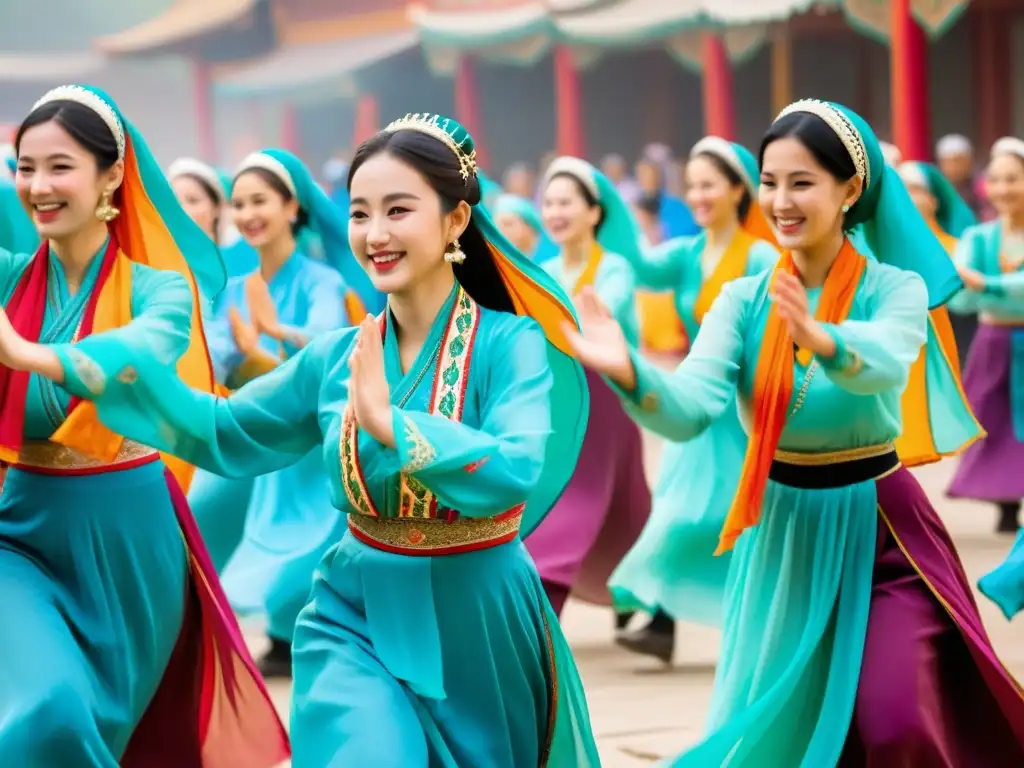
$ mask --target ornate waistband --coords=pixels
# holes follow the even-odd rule
[[[70,475],[93,474],[130,469],[158,459],[160,455],[154,449],[131,440],[125,439],[116,458],[111,462],[104,462],[71,448],[47,441],[27,441],[22,445],[17,461],[13,466],[17,469],[37,474]]]
[[[900,461],[892,442],[878,445],[823,453],[804,453],[779,450],[775,453],[769,474],[770,479],[782,484],[803,489],[821,489],[842,487],[880,478],[899,467]]]
[[[433,518],[392,518],[376,517],[360,514],[350,514],[348,518],[349,528],[353,535],[367,545],[384,551],[406,555],[421,556],[439,556],[465,553],[497,546],[512,540],[518,535],[523,513],[524,505],[519,505],[509,511],[494,517],[484,518],[458,518],[450,522],[445,520]]]

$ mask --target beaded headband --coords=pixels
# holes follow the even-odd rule
[[[550,163],[544,175],[544,185],[550,182],[553,177],[560,174],[566,174],[577,180],[584,185],[595,199],[600,200],[601,194],[595,178],[593,166],[583,159],[571,156],[560,156]]]
[[[707,153],[719,158],[723,161],[739,176],[743,183],[751,193],[756,192],[757,185],[751,177],[741,161],[732,144],[727,140],[714,136],[707,136],[700,140],[692,149],[690,155],[691,157],[700,153]]]
[[[116,142],[119,160],[124,158],[126,142],[124,130],[120,120],[112,106],[94,92],[77,85],[65,85],[53,89],[48,92],[34,104],[32,112],[48,103],[56,101],[72,101],[87,107],[100,117],[109,129]]]
[[[243,159],[234,175],[235,180],[247,170],[258,169],[270,172],[282,182],[294,198],[298,199],[297,188],[291,175],[283,163],[271,156],[262,152],[254,152]]]
[[[459,142],[448,129],[454,125],[458,127],[454,121],[435,114],[421,113],[412,113],[392,122],[385,128],[385,132],[392,133],[404,130],[413,130],[430,136],[444,143],[454,154],[459,163],[462,178],[468,185],[469,177],[477,177],[476,149],[467,152],[462,146],[469,140],[468,134]]]
[[[854,164],[857,176],[862,179],[865,189],[870,185],[870,172],[866,147],[859,132],[847,116],[840,110],[828,103],[817,99],[804,99],[789,105],[777,116],[776,121],[788,115],[796,113],[807,113],[817,116],[835,133],[844,146]]]
[[[226,200],[222,182],[214,169],[201,161],[190,158],[181,158],[172,162],[168,169],[167,176],[171,180],[184,176],[193,176],[198,178],[208,185],[220,201]]]

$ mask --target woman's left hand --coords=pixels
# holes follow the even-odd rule
[[[24,339],[13,327],[4,308],[0,305],[0,365],[15,370],[27,370],[27,358],[26,353],[31,344]]]
[[[810,312],[806,289],[798,277],[787,272],[780,271],[775,277],[771,297],[779,314],[785,323],[794,343],[800,348],[825,357],[830,357],[835,354],[835,342]]]
[[[378,442],[387,447],[394,448],[396,443],[392,420],[389,386],[385,375],[382,338],[378,322],[372,315],[368,315],[359,326],[356,346],[349,359],[349,367],[351,375],[349,397],[359,426]]]
[[[958,273],[966,288],[972,291],[980,293],[984,291],[985,287],[985,278],[981,273],[966,267],[958,267]]]

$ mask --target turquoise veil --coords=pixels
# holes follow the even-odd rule
[[[275,175],[294,196],[299,206],[308,215],[308,229],[322,246],[322,258],[341,274],[349,289],[354,291],[367,311],[375,313],[384,308],[385,298],[373,285],[368,275],[358,263],[351,252],[348,240],[348,222],[346,212],[340,210],[320,187],[302,161],[292,153],[279,148],[267,148],[251,154],[242,161],[235,173],[235,178],[247,170],[261,169]],[[300,232],[297,239],[304,251],[310,247],[310,240]]]
[[[937,202],[936,220],[942,231],[956,238],[960,237],[965,229],[977,223],[976,216],[953,186],[934,164],[914,161],[902,163],[898,168],[900,176],[906,186],[921,186],[928,190]]]
[[[784,109],[777,119],[795,113],[813,114],[823,121],[843,143],[864,183],[862,195],[846,214],[845,226],[847,230],[857,229],[858,237],[879,261],[919,274],[926,283],[931,308],[943,305],[962,288],[962,282],[944,247],[917,210],[896,170],[885,162],[878,139],[868,124],[858,115],[844,106],[819,100],[800,100]]]
[[[545,234],[541,218],[532,202],[518,195],[503,193],[495,198],[488,206],[494,215],[511,214],[519,217],[528,226],[540,235]]]

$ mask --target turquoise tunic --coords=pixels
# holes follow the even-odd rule
[[[734,551],[726,589],[722,645],[705,738],[672,764],[696,768],[721,765],[774,768],[783,754],[788,765],[816,768],[835,765],[843,749],[852,716],[864,646],[879,520],[874,480],[834,489],[803,490],[768,481],[759,524],[741,534]],[[784,451],[821,453],[884,444],[900,434],[900,399],[912,365],[926,339],[928,298],[924,283],[917,275],[869,260],[846,322],[830,327],[840,346],[833,360],[814,359],[807,368],[795,363],[792,407],[778,447]],[[691,352],[673,375],[635,357],[639,387],[626,400],[637,422],[674,441],[692,440],[716,421],[738,396],[742,413],[750,413],[754,377],[771,302],[767,295],[770,272],[727,284],[704,321]],[[808,291],[813,312],[822,289]],[[855,352],[862,367],[847,365]]]
[[[734,404],[724,406],[719,418],[692,440],[664,444],[651,517],[643,533],[611,577],[609,585],[617,611],[626,612],[639,609],[651,613],[661,610],[675,618],[716,626],[721,624],[723,592],[732,555],[714,556],[718,538],[739,480],[747,439]],[[690,339],[696,338],[700,325],[694,311],[700,292],[718,264],[703,257],[707,237],[703,233],[694,237],[678,237],[645,252],[643,261],[635,265],[640,285],[657,291],[674,290],[676,308]],[[768,242],[756,241],[749,248],[744,275],[756,275],[772,267],[779,254]]]
[[[639,322],[636,311],[635,300],[636,277],[630,264],[623,256],[605,251],[598,266],[593,285],[595,291],[604,304],[623,329],[629,342],[634,345],[639,337]],[[570,297],[576,293],[576,285],[582,269],[570,274],[566,269],[564,261],[560,255],[543,261],[542,268],[554,278]]]
[[[51,476],[10,468],[0,498],[0,587],[9,629],[0,635],[0,653],[6,661],[0,680],[0,751],[5,765],[39,768],[63,766],[116,768],[133,732],[158,687],[183,623],[187,557],[165,480],[163,464],[159,461],[123,471],[75,476]],[[187,347],[192,299],[189,287],[181,276],[132,264],[132,324],[110,334],[112,348],[131,340],[137,354],[176,359]],[[97,276],[101,258],[95,258],[78,293],[70,296],[60,262],[50,255],[49,289],[41,341],[52,343],[68,342],[77,328]],[[25,440],[46,440],[65,419],[69,395],[47,379],[32,377],[25,408]],[[0,301],[7,304],[31,256],[0,252]]]
[[[367,545],[348,533],[323,556],[308,604],[300,615],[293,644],[294,682],[291,730],[295,768],[322,768],[327,765],[390,767],[422,766],[515,768],[540,764],[550,717],[555,722],[548,766],[599,766],[579,676],[529,558],[519,540],[467,554],[432,557],[394,554]],[[393,328],[386,334],[385,363],[398,448],[386,449],[360,431],[359,452],[366,487],[381,516],[397,516],[400,472],[405,469],[464,517],[494,516],[528,499],[539,486],[552,417],[549,395],[553,382],[544,335],[531,319],[482,309],[474,342],[462,423],[426,413],[439,346],[455,296],[453,291],[410,370],[402,372]],[[335,508],[354,514],[342,483],[340,451],[349,380],[347,361],[357,332],[352,329],[324,334],[278,368],[243,387],[227,400],[190,391],[168,371],[93,344],[85,362],[104,383],[102,394],[91,393],[74,374],[74,359],[62,351],[70,387],[94,399],[104,423],[226,476],[280,471],[321,445]],[[118,376],[128,365],[136,368],[134,382]],[[549,701],[557,690],[555,713]]]
[[[331,505],[329,481],[318,450],[311,450],[302,460],[286,468],[251,479],[228,479],[200,470],[189,493],[190,504],[233,607],[240,614],[266,614],[269,636],[290,642],[298,614],[307,601],[315,569],[328,548],[340,539],[346,528],[345,517]],[[268,286],[281,323],[309,340],[349,324],[345,306],[346,285],[336,271],[297,252],[281,267]],[[243,359],[232,338],[227,313],[234,308],[245,321],[250,318],[244,290],[248,275],[231,279],[216,303],[214,320],[207,329],[210,348],[218,381],[230,383]],[[261,348],[273,356],[293,357],[299,350],[265,336],[260,339]]]

